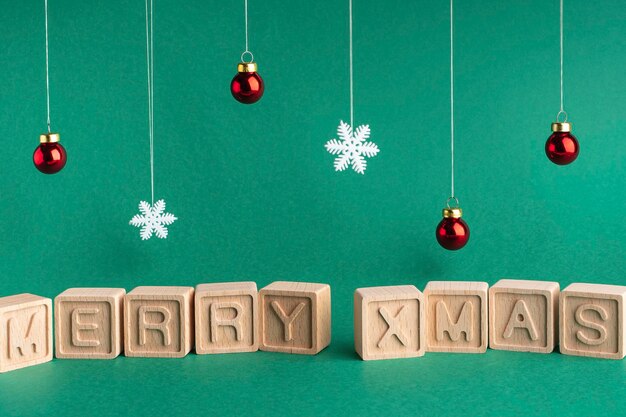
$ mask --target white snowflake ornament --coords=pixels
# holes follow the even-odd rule
[[[332,139],[325,143],[325,147],[328,152],[334,155],[338,155],[334,161],[334,166],[336,171],[343,171],[350,165],[356,173],[364,174],[367,166],[367,162],[364,157],[371,157],[376,156],[379,151],[378,147],[375,143],[366,141],[370,135],[370,130],[369,125],[361,125],[353,132],[352,126],[342,121],[341,120],[336,132],[341,140]]]
[[[165,201],[162,199],[158,200],[152,207],[147,201],[141,201],[139,204],[139,209],[141,214],[137,214],[130,220],[130,224],[136,227],[141,227],[140,234],[142,240],[147,240],[151,238],[153,233],[159,238],[165,239],[168,235],[168,230],[166,226],[170,225],[178,219],[172,213],[165,213],[165,209],[166,205]]]

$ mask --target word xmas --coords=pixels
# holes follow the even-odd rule
[[[545,353],[553,352],[558,338],[561,354],[616,359],[624,359],[626,348],[625,336],[626,330],[626,286],[574,283],[560,292],[558,282],[515,280],[501,280],[489,289],[485,282],[429,282],[423,293],[413,286],[390,286],[357,289],[354,296],[354,317],[355,349],[362,359],[367,360],[422,356],[426,352],[449,352],[484,353],[488,346],[493,349]]]
[[[331,336],[331,295],[329,285],[323,284],[292,282],[275,282],[257,292],[255,282],[234,282],[229,283],[202,284],[195,287],[138,287],[127,294],[123,288],[71,288],[58,295],[54,301],[55,341],[55,354],[57,358],[76,359],[113,359],[123,351],[127,357],[184,357],[194,347],[197,354],[244,352],[261,350],[287,353],[316,354],[329,345]],[[0,298],[0,373],[46,362],[52,360],[52,303],[50,299],[28,294],[22,294]]]

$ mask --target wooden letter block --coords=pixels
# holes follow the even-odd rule
[[[557,335],[559,288],[559,284],[555,282],[523,280],[513,280],[503,279],[489,289],[489,342],[492,349],[528,352],[549,353],[554,350]]]
[[[0,373],[43,363],[52,360],[52,304],[51,299],[29,294],[19,294],[0,298]]]
[[[193,305],[194,291],[192,287],[146,286],[136,288],[125,296],[124,307],[124,336],[125,356],[138,357],[183,357],[190,351],[193,344]]]
[[[195,350],[197,354],[251,352],[257,351],[259,342],[258,331],[257,287],[255,282],[234,282],[230,283],[199,284],[195,289],[195,317],[196,345]]]
[[[55,299],[55,350],[57,358],[76,359],[112,359],[117,357],[121,352],[123,344],[122,337],[122,313],[125,290],[120,288],[71,288],[58,295]]]
[[[426,301],[426,338],[428,351],[437,352],[485,353],[488,345],[488,310],[487,306],[488,284],[484,282],[432,281],[427,284],[424,293]]]
[[[560,295],[560,350],[562,354],[613,359],[621,359],[625,357],[626,347],[625,335],[626,331],[626,286],[575,283],[570,285]]]
[[[424,296],[417,288],[411,285],[389,286],[362,288],[356,290],[354,296],[354,318],[355,350],[363,360],[402,358],[422,356],[425,351],[425,344]]]
[[[260,349],[266,351],[303,354],[316,354],[329,345],[331,337],[331,293],[330,286],[325,284],[277,281],[259,290],[259,307],[260,337]]]

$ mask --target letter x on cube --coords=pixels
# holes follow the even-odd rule
[[[424,298],[422,293],[415,287],[411,285],[393,286],[362,288],[356,290],[354,296],[354,315],[355,349],[363,360],[402,358],[422,356],[425,352],[425,344]]]

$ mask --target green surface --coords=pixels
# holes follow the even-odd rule
[[[156,193],[178,217],[167,240],[140,241],[137,229],[128,225],[139,200],[150,198],[146,112],[144,2],[50,0],[51,119],[70,155],[64,172],[44,177],[32,167],[31,155],[45,126],[43,1],[4,2],[0,19],[0,129],[3,151],[0,185],[0,295],[28,292],[51,297],[73,286],[189,285],[230,280],[254,280],[261,287],[274,280],[305,280],[331,283],[333,302],[333,343],[316,357],[264,353],[198,356],[169,360],[119,358],[112,361],[61,360],[0,375],[0,416],[128,414],[283,415],[395,414],[428,415],[626,415],[626,362],[495,351],[482,355],[428,354],[422,358],[364,363],[357,359],[352,346],[352,293],[356,287],[412,283],[422,289],[429,280],[461,279],[494,282],[502,277],[556,280],[563,286],[576,281],[626,284],[624,98],[626,8],[622,1],[566,0],[566,107],[581,145],[581,156],[572,166],[558,167],[547,161],[542,148],[559,105],[558,1],[464,2],[457,3],[457,192],[473,233],[468,247],[454,254],[440,249],[433,234],[449,191],[448,2],[355,0],[355,123],[369,123],[381,153],[370,160],[366,174],[336,173],[323,144],[334,135],[340,119],[349,120],[347,1],[250,0],[251,47],[267,85],[265,97],[257,104],[243,107],[232,99],[228,88],[243,46],[242,1],[157,1],[155,28]]]

